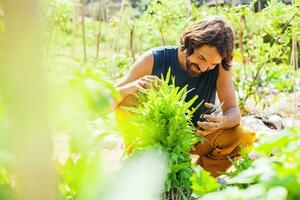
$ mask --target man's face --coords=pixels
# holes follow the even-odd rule
[[[195,49],[192,55],[186,57],[185,64],[186,69],[188,73],[191,77],[196,77],[205,72],[206,71],[214,69],[218,64],[220,64],[222,59],[218,52],[216,48],[207,45],[203,45],[202,47]]]

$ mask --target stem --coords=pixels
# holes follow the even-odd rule
[[[122,0],[120,11],[122,13],[124,9],[126,1],[127,0]]]
[[[72,39],[71,54],[72,58],[74,56],[75,48],[76,35],[77,23],[77,11],[76,0],[71,1],[73,2],[73,9],[72,24]]]
[[[246,75],[245,68],[246,61],[245,58],[244,54],[243,39],[243,33],[242,29],[240,29],[239,34],[239,44],[242,56],[242,62],[244,71],[244,75]]]
[[[251,83],[252,84],[248,87],[250,88],[247,90],[251,92],[247,93],[246,98],[245,96],[244,102],[246,102],[246,100],[252,95],[256,93],[252,92],[252,87],[253,87],[255,83],[257,78],[258,78],[260,72],[265,63],[263,63],[259,66],[258,70],[257,70],[253,80]]]
[[[80,0],[81,2],[81,19],[82,35],[83,48],[84,58],[84,62],[88,61],[87,60],[87,57],[86,42],[85,25],[85,2],[84,0]]]
[[[294,104],[295,110],[294,108],[295,113],[294,114],[294,120],[295,118],[296,120],[297,118],[297,111],[296,94],[296,79],[295,75],[296,71],[299,67],[298,66],[298,55],[297,42],[296,37],[297,36],[293,35],[292,42],[292,48],[291,63],[294,67],[293,79],[294,83],[293,92],[294,96],[293,101],[294,99]],[[296,125],[295,122],[296,124],[295,120],[294,121],[294,125]]]
[[[245,15],[241,15],[241,19],[243,23],[247,34],[247,38],[250,39],[252,38],[250,32],[250,31],[246,22],[246,16]]]
[[[130,37],[129,44],[130,48],[131,56],[135,62],[135,54],[134,49],[133,45],[134,47],[133,43],[134,39],[134,34],[135,26],[133,25],[131,29],[130,27]]]
[[[99,11],[98,18],[99,16],[98,21],[99,19],[98,23],[99,21],[98,28],[98,32],[96,36],[96,59],[98,59],[99,55],[100,42],[101,34],[101,6],[102,8],[101,2],[103,1],[99,0]]]
[[[165,37],[163,33],[163,31],[161,27],[159,27],[159,30],[163,44],[164,45],[166,45],[166,41]]]
[[[218,5],[219,1],[217,0],[215,0],[215,3],[216,15],[218,15]]]

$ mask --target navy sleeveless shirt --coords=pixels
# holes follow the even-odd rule
[[[175,85],[181,88],[188,85],[187,91],[192,90],[187,94],[186,101],[188,101],[196,95],[198,95],[197,99],[191,107],[196,107],[203,99],[205,103],[206,102],[215,103],[216,91],[216,85],[218,74],[219,66],[215,67],[213,70],[207,71],[196,77],[192,77],[184,70],[180,66],[178,59],[178,46],[163,46],[165,47],[160,47],[152,49],[152,51],[154,58],[154,63],[152,73],[152,75],[155,75],[161,78],[161,76],[166,77],[169,68],[171,68],[171,76],[175,76]],[[193,125],[194,123],[195,127],[200,116],[206,109],[203,103],[196,111],[192,118]]]

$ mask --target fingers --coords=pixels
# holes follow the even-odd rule
[[[148,89],[150,85],[150,83],[148,81],[141,79],[138,81],[138,85],[143,88],[146,89]]]
[[[145,79],[150,83],[152,83],[152,85],[156,86],[160,86],[162,83],[162,81],[156,76],[149,75],[142,77]]]
[[[142,87],[142,86],[138,84],[137,86],[136,86],[138,91],[145,93],[146,93],[146,89]]]
[[[197,129],[196,132],[197,134],[203,137],[204,137],[210,134],[212,132],[206,131],[202,131],[204,130]]]
[[[220,130],[218,125],[215,124],[217,123],[211,123],[215,125],[207,124],[199,124],[198,122],[198,128],[196,128],[196,133],[201,136],[204,137],[216,131]]]
[[[147,75],[143,77],[138,80],[137,85],[138,90],[142,92],[146,92],[146,90],[150,88],[150,85],[154,85],[152,86],[156,87],[160,86],[162,82],[158,77],[150,75]]]
[[[214,108],[214,104],[206,102],[205,103],[205,108],[206,106],[209,110],[210,109]]]
[[[219,125],[218,123],[212,122],[197,122],[198,127],[204,130],[205,131],[213,131],[218,129]]]
[[[208,115],[204,115],[203,118],[204,118],[208,121],[213,122],[219,122],[223,119],[222,118],[218,116]]]

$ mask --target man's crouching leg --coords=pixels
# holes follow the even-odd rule
[[[233,128],[222,130],[215,131],[204,137],[205,141],[201,143],[196,144],[195,149],[192,153],[199,155],[197,163],[212,174],[212,176],[216,177],[220,175],[228,169],[232,164],[228,158],[233,160],[241,155],[241,148],[252,148],[255,140],[255,132],[242,126],[238,126]]]

